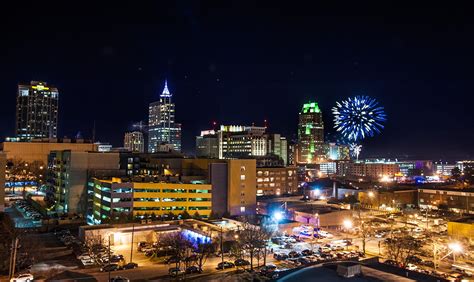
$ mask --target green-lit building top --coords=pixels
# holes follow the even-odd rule
[[[305,103],[303,106],[303,108],[301,113],[320,113],[320,109],[318,103],[314,102],[308,102],[310,103]]]

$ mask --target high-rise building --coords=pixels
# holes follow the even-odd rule
[[[175,122],[175,105],[172,101],[172,95],[169,90],[167,85],[167,81],[165,81],[165,85],[159,101],[154,102],[149,105],[149,117],[148,152],[152,153],[157,152],[159,144],[169,144],[173,146],[174,150],[180,152],[181,150],[181,124]]]
[[[138,152],[143,153],[144,151],[144,137],[142,132],[136,131],[132,131],[134,132],[129,132],[125,133],[124,142],[124,147],[130,151],[133,152]]]
[[[267,154],[273,154],[279,156],[283,160],[285,167],[288,163],[288,146],[287,139],[279,134],[267,134],[266,139],[267,137]]]
[[[219,159],[230,159],[245,158],[253,156],[263,156],[267,154],[267,139],[265,135],[266,127],[248,126],[227,126],[221,125],[219,132],[218,130],[219,150]]]
[[[107,153],[93,152],[84,152],[66,150],[62,151],[52,151],[49,155],[48,168],[49,172],[48,185],[53,193],[52,197],[54,197],[57,212],[85,214],[87,207],[87,199],[86,186],[88,177],[98,175],[102,176],[111,174],[116,175],[120,172],[119,167],[120,158],[118,153],[111,152]]]
[[[303,107],[299,115],[298,136],[298,146],[297,163],[304,164],[311,164],[320,162],[324,160],[325,154],[323,146],[324,142],[324,126],[322,118],[322,114],[317,102],[310,102],[303,105]]]
[[[31,81],[29,85],[25,84],[18,84],[16,115],[16,136],[21,141],[29,141],[36,138],[57,138],[58,114],[58,105],[59,93],[57,88],[49,86],[45,82]]]
[[[204,130],[206,131],[201,131],[201,135],[200,136],[196,136],[196,156],[198,157],[213,158],[218,158],[219,156],[218,138],[216,132],[213,130]]]

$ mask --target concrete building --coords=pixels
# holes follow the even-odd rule
[[[0,169],[0,212],[4,212],[5,204],[5,169]],[[5,168],[6,166],[6,154],[1,152],[0,153],[0,168]]]
[[[129,150],[129,151],[134,152],[144,153],[145,149],[144,136],[142,132],[138,131],[132,131],[134,132],[129,132],[125,133],[124,140],[124,147]]]
[[[212,185],[208,184],[194,183],[184,183],[137,181],[130,179],[114,178],[109,180],[93,178],[88,182],[89,207],[92,207],[88,214],[88,222],[91,224],[99,224],[105,220],[117,217],[121,214],[131,214],[135,217],[154,214],[160,216],[170,213],[177,215],[185,211],[192,215],[197,213],[201,216],[206,217],[210,215],[212,208]]]
[[[148,153],[156,153],[159,145],[164,143],[172,145],[174,150],[181,153],[181,124],[175,122],[175,105],[172,101],[172,95],[169,90],[167,85],[167,81],[165,81],[165,85],[159,101],[154,102],[149,105],[148,144]]]
[[[456,212],[469,213],[474,213],[474,189],[465,189],[461,190],[457,189],[434,189],[424,188],[422,189],[418,189],[418,203],[419,207],[423,208],[436,209],[448,209]]]
[[[254,156],[265,156],[267,153],[267,140],[265,134],[266,127],[246,126],[232,126],[234,125],[227,126],[221,125],[219,132],[218,130],[219,154],[219,159],[231,159],[246,158]]]
[[[472,217],[467,217],[456,220],[447,222],[447,232],[450,237],[456,240],[462,240],[462,239],[466,240],[470,243],[468,244],[474,245],[474,218]]]
[[[299,114],[298,137],[297,160],[295,161],[299,164],[313,164],[324,160],[326,155],[323,148],[324,140],[324,124],[322,118],[322,114],[318,104],[314,102],[310,102],[303,105],[304,106]]]
[[[239,159],[235,160],[228,160],[224,163],[210,163],[210,178],[213,188],[213,211],[219,214],[222,214],[227,212],[231,215],[253,215],[256,211],[256,163],[255,159]]]
[[[418,191],[414,189],[393,189],[389,190],[375,190],[359,191],[358,195],[358,199],[361,205],[366,208],[373,209],[382,209],[399,208],[403,208],[409,206],[413,207],[418,205]]]
[[[112,174],[117,175],[119,170],[119,153],[81,152],[77,151],[66,150],[62,151],[52,151],[49,156],[48,169],[49,167],[49,175],[48,184],[54,194],[57,212],[85,214],[87,207],[86,187],[88,179],[91,175],[107,175]]]
[[[444,162],[435,162],[433,165],[433,170],[434,174],[441,176],[450,176],[453,174],[451,173],[454,168],[457,167],[456,164],[452,163]]]
[[[18,84],[16,115],[16,137],[21,141],[29,141],[36,138],[57,138],[58,118],[58,111],[59,93],[57,88],[50,86],[45,82],[31,81],[30,84]]]
[[[285,194],[291,194],[296,193],[298,188],[296,167],[257,167],[257,180],[256,178],[257,185],[256,196],[263,196],[272,195],[279,196]]]
[[[219,144],[218,137],[215,131],[213,130],[207,130],[205,131],[201,131],[201,135],[200,136],[196,136],[196,156],[198,157],[211,158],[219,158]]]
[[[21,160],[29,163],[36,162],[42,163],[46,165],[48,162],[48,156],[51,151],[56,151],[69,150],[75,152],[97,151],[97,144],[94,144],[86,140],[78,139],[76,140],[63,138],[65,139],[35,139],[30,142],[7,142],[0,143],[0,151],[5,152],[7,160]]]
[[[338,172],[338,176],[347,176],[360,177],[370,179],[380,179],[384,177],[392,177],[399,173],[400,169],[398,164],[393,162],[364,162],[362,161],[358,162],[340,162],[340,168]]]

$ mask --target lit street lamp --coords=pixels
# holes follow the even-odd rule
[[[456,242],[453,242],[448,244],[448,247],[451,251],[453,255],[453,260],[454,264],[456,262],[456,258],[455,254],[457,253],[461,253],[463,250],[463,249],[460,243]]]

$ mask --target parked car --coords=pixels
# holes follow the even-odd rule
[[[301,253],[303,256],[308,256],[313,254],[313,251],[308,249],[303,250]]]
[[[168,272],[170,276],[175,277],[185,274],[185,271],[184,271],[179,268],[175,268],[177,267],[173,268],[170,268]]]
[[[422,261],[421,264],[425,266],[432,267],[432,268],[434,267],[434,263],[435,262],[431,261],[425,260],[427,261]]]
[[[106,265],[101,268],[100,269],[101,272],[103,272],[116,271],[120,269],[121,268],[117,265],[119,264],[108,264]]]
[[[173,256],[169,257],[166,261],[165,260],[166,264],[177,263],[181,260],[179,258],[175,256]]]
[[[133,262],[130,262],[124,265],[123,266],[122,268],[125,269],[133,269],[138,267],[138,264]]]
[[[220,263],[219,263],[216,269],[224,269],[231,268],[235,267],[234,263],[225,261]]]
[[[113,282],[129,282],[130,280],[129,278],[120,276],[118,276],[111,278],[110,281]]]
[[[300,257],[300,254],[299,253],[295,251],[292,251],[288,253],[288,257],[291,258],[296,258]]]
[[[237,266],[245,266],[250,265],[250,262],[246,260],[242,259],[238,259],[234,261],[234,264]]]
[[[414,264],[418,264],[422,262],[422,259],[416,256],[412,255],[410,256],[408,256],[406,260],[408,262]]]
[[[199,267],[195,266],[191,266],[187,267],[185,271],[187,273],[185,274],[201,273],[202,273],[202,271]]]
[[[9,281],[15,282],[32,281],[34,281],[34,276],[32,274],[26,273],[25,274],[21,274],[16,277],[17,278],[13,278]]]
[[[272,264],[268,264],[268,265],[263,266],[260,270],[261,273],[265,275],[265,274],[276,271],[277,269],[277,267],[276,266]]]
[[[385,260],[384,263],[390,265],[394,266],[398,266],[399,265],[396,261],[392,260],[388,259],[390,260]]]
[[[279,260],[284,260],[288,258],[288,255],[283,253],[276,253],[273,255],[274,259]]]
[[[312,262],[308,259],[304,257],[301,257],[297,259],[298,262],[304,265],[309,264]]]

